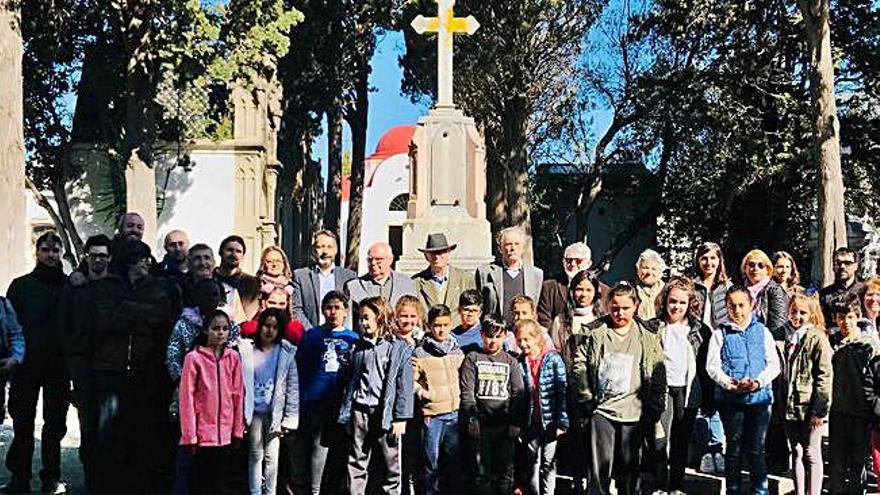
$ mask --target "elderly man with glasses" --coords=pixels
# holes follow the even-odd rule
[[[380,296],[384,298],[392,308],[403,295],[417,295],[413,280],[405,275],[395,272],[392,268],[394,254],[390,245],[385,242],[378,242],[369,247],[367,260],[368,272],[358,278],[348,281],[344,287],[344,291],[350,300],[350,309],[346,326],[355,330],[360,329],[360,323],[356,317],[359,302],[369,297]]]

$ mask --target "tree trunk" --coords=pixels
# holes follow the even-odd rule
[[[3,1],[0,5],[0,68],[0,119],[3,123],[0,127],[0,217],[0,252],[5,253],[0,264],[0,291],[5,292],[9,282],[23,270],[25,257],[21,253],[26,245],[26,223],[24,186],[25,176],[24,134],[23,129],[23,90],[22,67],[23,46],[21,34],[20,13],[16,2]]]
[[[327,111],[328,139],[328,168],[323,226],[326,229],[339,234],[339,226],[341,207],[342,179],[342,161],[343,147],[342,143],[343,125],[343,116],[340,100],[336,97]]]
[[[524,256],[526,260],[533,261],[533,255],[530,216],[528,162],[526,127],[529,114],[526,101],[519,97],[512,97],[505,106],[505,112],[502,118],[502,124],[506,154],[505,164],[506,168],[506,198],[507,208],[505,221],[508,226],[521,226],[527,234]]]
[[[347,228],[346,266],[351,269],[357,271],[359,262],[359,253],[361,236],[363,195],[365,175],[364,166],[366,154],[366,146],[367,124],[369,104],[369,89],[368,84],[369,70],[369,60],[362,61],[358,77],[355,83],[355,99],[352,110],[347,118],[352,136],[352,163],[351,184],[349,200],[349,212]]]
[[[814,158],[819,171],[818,228],[818,276],[823,286],[833,282],[832,257],[834,249],[847,245],[843,182],[839,141],[839,126],[834,91],[834,77],[830,30],[830,9],[829,0],[800,0],[799,4],[804,20],[812,64],[811,92],[814,114],[814,135],[815,143]]]

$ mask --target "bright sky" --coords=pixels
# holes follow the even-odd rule
[[[430,102],[420,105],[413,104],[408,97],[401,94],[402,71],[397,58],[406,50],[402,32],[387,32],[379,37],[372,63],[373,70],[370,79],[370,85],[373,90],[370,95],[366,153],[368,155],[373,152],[378,141],[385,132],[393,126],[415,124],[421,116],[427,114]],[[327,154],[326,134],[322,134],[313,144],[312,157],[322,162],[322,175],[326,176]],[[344,149],[351,149],[350,134],[347,125],[344,129]]]

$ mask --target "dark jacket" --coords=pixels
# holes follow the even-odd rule
[[[412,418],[414,398],[413,386],[412,349],[405,341],[397,339],[390,340],[380,339],[375,346],[391,345],[389,357],[385,370],[385,381],[382,385],[381,398],[382,405],[381,426],[383,430],[390,431],[393,422],[404,421]],[[347,425],[350,421],[354,403],[353,398],[355,390],[365,366],[365,351],[374,345],[359,338],[354,344],[351,356],[351,362],[342,399],[338,421],[341,424]]]
[[[97,370],[114,371],[162,372],[169,335],[175,319],[172,308],[172,299],[161,283],[151,275],[133,284],[119,276],[97,281],[92,319],[94,331],[90,360],[92,368]]]
[[[523,355],[519,358],[527,393],[530,399],[526,421],[530,421],[534,412],[535,404],[531,397],[532,392],[537,385],[540,407],[541,426],[546,431],[553,431],[557,429],[567,430],[569,426],[569,420],[567,412],[567,379],[565,365],[560,355],[554,351],[549,351],[543,355],[538,374],[538,384],[532,383],[532,376],[528,358]]]
[[[494,355],[490,355],[480,348],[467,354],[459,372],[461,394],[459,419],[464,425],[473,420],[499,426],[505,424],[522,427],[527,414],[528,398],[523,380],[522,370],[517,359],[507,352],[502,351]]]
[[[872,416],[871,408],[864,394],[863,382],[868,365],[877,354],[878,348],[878,341],[872,336],[862,334],[854,338],[843,340],[836,336],[832,341],[832,346],[835,352],[832,358],[833,374],[831,411],[868,418]]]
[[[706,360],[708,349],[708,344],[711,337],[711,329],[700,320],[690,318],[688,321],[690,328],[687,338],[694,358],[695,370],[688,370],[689,383],[686,388],[687,392],[685,404],[685,408],[696,408],[700,407],[706,410],[714,410],[714,383],[706,371]],[[663,338],[668,323],[661,318],[655,318],[646,322],[646,326],[652,331],[656,333],[662,346]]]
[[[539,324],[549,329],[557,316],[563,315],[569,311],[569,296],[568,283],[561,280],[551,279],[543,282],[539,300],[537,304],[537,312]],[[596,296],[594,308],[598,310],[602,308],[605,295],[609,289],[608,286],[600,282],[599,285],[599,292]]]
[[[864,397],[870,409],[872,420],[876,428],[880,429],[880,356],[875,356],[870,362],[866,369],[863,383]]]
[[[847,294],[855,294],[861,297],[864,285],[861,281],[857,280],[847,288],[836,282],[819,290],[820,303],[826,323],[830,327],[835,325],[831,311],[831,307],[834,302],[840,299]]]
[[[785,324],[787,319],[789,295],[786,292],[775,280],[771,279],[765,288],[758,294],[756,303],[759,307],[758,314],[758,319],[769,329],[773,329],[778,328]]]
[[[61,294],[67,282],[67,277],[60,268],[51,268],[38,262],[32,272],[13,280],[7,291],[7,297],[14,310],[24,335],[26,353],[22,364],[24,368],[54,365],[63,368],[62,352],[57,337],[59,311]]]
[[[611,327],[610,317],[604,317],[588,325],[590,331],[577,347],[571,377],[571,383],[573,398],[578,410],[578,416],[586,420],[590,418],[598,406],[598,376],[600,363],[605,357],[605,342]],[[641,381],[638,393],[642,403],[642,422],[655,423],[666,408],[666,374],[661,344],[656,334],[646,327],[642,320],[635,318],[632,323],[634,327],[631,331],[638,332],[641,349],[640,371]]]
[[[293,290],[292,301],[294,317],[308,330],[320,324],[321,307],[320,282],[316,266],[297,268],[293,273]],[[333,266],[334,290],[342,291],[346,283],[356,277],[356,273],[342,266]]]

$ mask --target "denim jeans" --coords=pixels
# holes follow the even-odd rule
[[[271,423],[271,412],[255,413],[247,433],[247,438],[249,454],[248,459],[248,468],[249,490],[251,495],[274,495],[276,491],[279,460],[279,451],[281,438],[279,434],[270,433]]]
[[[742,478],[741,459],[743,451],[748,458],[750,470],[751,489],[750,493],[754,495],[765,495],[769,493],[765,452],[765,442],[771,414],[770,405],[732,405],[726,404],[719,407],[719,411],[726,435],[725,459],[727,495],[739,495],[743,493],[742,486]]]
[[[425,418],[424,438],[425,460],[426,493],[431,495],[442,493],[455,493],[460,484],[456,482],[461,478],[458,468],[459,462],[459,435],[458,412],[449,413]]]
[[[542,431],[532,438],[526,438],[516,446],[518,463],[516,467],[517,478],[524,494],[529,495],[551,495],[555,494],[557,465],[556,461],[557,441],[554,431]]]

